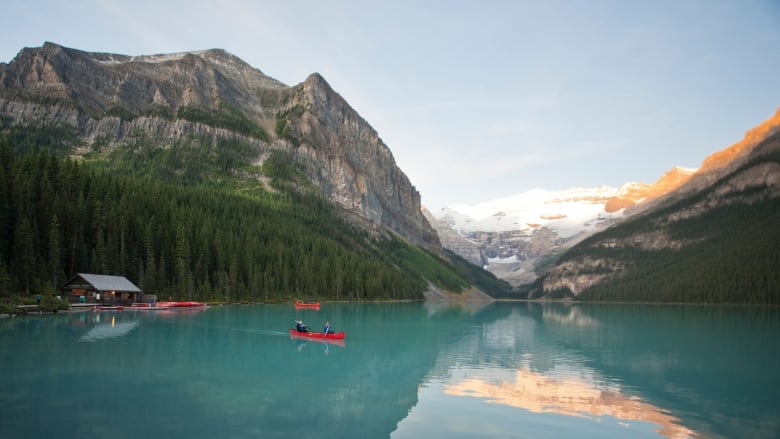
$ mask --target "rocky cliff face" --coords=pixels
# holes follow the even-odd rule
[[[438,235],[441,243],[443,247],[452,251],[473,264],[481,267],[485,267],[486,261],[481,250],[481,243],[476,241],[471,240],[466,237],[462,236],[447,224],[434,217],[430,211],[423,207],[422,210],[424,215]]]
[[[186,53],[139,56],[84,52],[46,42],[41,48],[25,48],[8,64],[0,63],[0,115],[20,124],[66,125],[75,129],[83,143],[73,151],[77,155],[98,141],[111,147],[131,143],[141,137],[168,147],[188,135],[207,139],[238,138],[250,144],[256,153],[255,163],[261,163],[274,150],[286,151],[302,165],[311,181],[330,199],[342,207],[347,217],[367,228],[387,228],[416,244],[437,252],[441,251],[438,237],[420,210],[420,195],[395,162],[391,152],[371,126],[334,91],[320,75],[314,74],[298,85],[290,87],[270,77],[222,49]],[[189,108],[214,112],[228,112],[260,128],[250,133],[176,116],[180,110]]]
[[[355,212],[375,223],[389,226],[409,240],[432,250],[440,249],[438,237],[422,213],[419,194],[402,171],[396,165],[391,152],[378,135],[318,74],[312,74],[304,83],[294,87],[285,96],[283,109],[284,127],[283,137],[279,142],[294,150],[296,155],[306,167],[310,177],[328,196],[350,212]]]

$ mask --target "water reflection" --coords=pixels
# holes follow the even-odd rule
[[[777,309],[745,310],[733,307],[588,306],[494,303],[474,311],[468,307],[430,306],[417,303],[363,304],[325,304],[319,314],[350,333],[349,348],[314,342],[291,340],[287,331],[296,314],[289,305],[215,307],[195,315],[153,312],[84,313],[0,320],[0,430],[3,438],[48,437],[55,431],[61,437],[123,437],[210,438],[216,437],[449,438],[591,438],[606,439],[675,437],[738,438],[776,438],[779,427],[780,313]]]
[[[305,347],[310,344],[314,346],[321,346],[326,354],[329,352],[329,346],[334,345],[343,348],[345,347],[345,341],[342,339],[305,339],[301,337],[296,337],[291,335],[290,338],[291,340],[295,340],[296,344],[296,349],[300,352]]]
[[[486,380],[482,378],[468,377],[454,384],[445,385],[444,394],[454,396],[484,398],[486,403],[504,405],[523,409],[535,413],[548,413],[597,419],[603,416],[611,416],[623,421],[641,421],[653,423],[660,427],[656,430],[662,436],[672,438],[686,438],[694,436],[694,432],[678,424],[680,420],[670,415],[662,409],[647,403],[636,397],[623,395],[618,388],[600,386],[587,379],[571,375],[559,377],[551,377],[524,367],[518,370],[511,381]]]
[[[423,306],[429,318],[430,317],[444,312],[451,311],[461,312],[465,314],[473,316],[487,308],[494,303],[490,301],[474,301],[452,302],[426,301]]]
[[[116,315],[112,315],[109,323],[98,323],[86,333],[80,337],[79,342],[92,342],[104,339],[115,338],[123,336],[127,334],[138,326],[139,322],[138,320],[124,322],[120,321],[117,321]],[[100,321],[99,315],[96,321]]]
[[[568,326],[579,328],[598,327],[598,321],[585,313],[580,307],[557,307],[547,306],[542,308],[542,319],[546,324]]]
[[[523,425],[525,432],[534,431],[535,437],[571,437],[574,425],[590,430],[577,437],[606,437],[624,429],[635,437],[685,438],[702,436],[695,423],[669,399],[669,394],[648,392],[654,383],[631,376],[639,360],[658,359],[663,374],[675,365],[674,361],[685,348],[677,346],[672,337],[651,337],[650,341],[663,347],[660,352],[632,339],[635,335],[650,334],[652,326],[636,325],[639,321],[633,309],[607,308],[602,314],[585,307],[567,305],[545,306],[517,304],[498,306],[482,315],[485,319],[439,353],[436,365],[425,381],[425,391],[417,393],[421,401],[398,427],[397,437],[411,437],[410,432],[426,428],[426,420],[443,413],[479,413],[476,430],[450,428],[446,433],[456,435],[485,428],[510,432],[518,425]],[[604,366],[603,359],[633,366],[629,370]],[[561,430],[553,432],[544,425],[544,419],[552,419]],[[441,431],[427,431],[431,435],[436,436]],[[656,318],[663,314],[653,313]]]

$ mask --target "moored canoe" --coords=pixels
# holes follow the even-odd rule
[[[188,301],[177,301],[173,302],[169,301],[163,301],[161,302],[157,302],[156,306],[166,308],[182,308],[201,307],[205,307],[208,305],[202,302]]]
[[[320,302],[305,302],[295,300],[295,307],[298,308],[317,308],[317,310],[320,306]]]

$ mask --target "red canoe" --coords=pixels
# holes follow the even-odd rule
[[[314,308],[319,309],[321,303],[317,302],[304,302],[296,300],[295,303],[295,307],[298,308]]]
[[[326,334],[321,332],[300,332],[295,329],[290,329],[289,332],[291,336],[304,338],[311,339],[318,339],[339,340],[345,338],[345,332],[343,331],[334,333],[330,333]]]
[[[188,301],[160,301],[162,302],[157,302],[156,306],[164,308],[186,308],[201,307],[205,307],[208,305],[202,302]]]

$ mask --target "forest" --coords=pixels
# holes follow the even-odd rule
[[[773,189],[767,183],[749,186],[738,192],[729,190],[724,198],[722,189],[753,169],[780,165],[780,152],[767,146],[765,154],[758,154],[737,168],[722,176],[708,187],[689,196],[669,201],[645,214],[632,217],[582,241],[557,258],[556,264],[580,259],[603,261],[600,265],[582,270],[572,275],[595,274],[607,275],[602,281],[587,288],[575,296],[567,287],[552,291],[544,289],[545,276],[541,276],[533,283],[519,287],[518,293],[530,298],[567,299],[585,302],[590,301],[670,303],[777,305],[780,299],[780,199],[773,195]],[[631,243],[633,236],[652,236],[654,231],[662,231],[670,240],[682,244],[674,248],[646,249]],[[709,205],[695,215],[682,213],[697,212],[692,206]],[[776,135],[763,141],[767,144],[779,141]],[[604,245],[605,242],[620,242],[624,245]]]
[[[780,200],[774,198],[751,204],[736,204],[715,209],[704,215],[675,223],[669,230],[674,237],[683,237],[692,243],[678,250],[645,251],[634,248],[612,249],[582,249],[588,253],[603,252],[598,256],[624,261],[631,265],[629,270],[582,292],[577,300],[594,301],[632,301],[674,303],[709,303],[780,304],[780,219]]]
[[[674,303],[722,303],[775,305],[780,303],[780,199],[771,196],[772,190],[765,185],[749,187],[697,215],[685,217],[667,224],[666,231],[671,239],[687,243],[680,248],[652,251],[626,246],[619,248],[606,248],[593,244],[609,238],[620,240],[635,233],[649,231],[655,225],[708,200],[717,199],[719,187],[728,186],[733,179],[755,167],[780,163],[780,154],[776,151],[757,156],[712,184],[708,189],[655,210],[651,214],[632,219],[584,241],[567,253],[564,258],[588,255],[598,258],[622,261],[628,268],[621,273],[611,276],[605,281],[582,292],[576,299],[596,301],[632,301]],[[776,142],[771,137],[766,142]]]
[[[111,161],[67,158],[67,129],[23,130],[6,126],[0,137],[0,299],[43,292],[54,294],[76,272],[126,276],[146,293],[178,299],[230,302],[265,302],[314,297],[338,300],[385,300],[420,299],[429,282],[455,292],[471,285],[476,269],[457,267],[440,257],[422,250],[389,233],[369,234],[346,223],[336,211],[336,207],[310,187],[290,158],[277,153],[258,170],[272,179],[270,190],[251,186],[229,177],[247,150],[237,141],[223,141],[219,155],[207,148],[199,148],[198,139],[170,148],[145,148],[144,144],[113,149],[109,155]],[[483,282],[501,284],[487,275]],[[221,159],[208,161],[208,155],[217,156]]]

